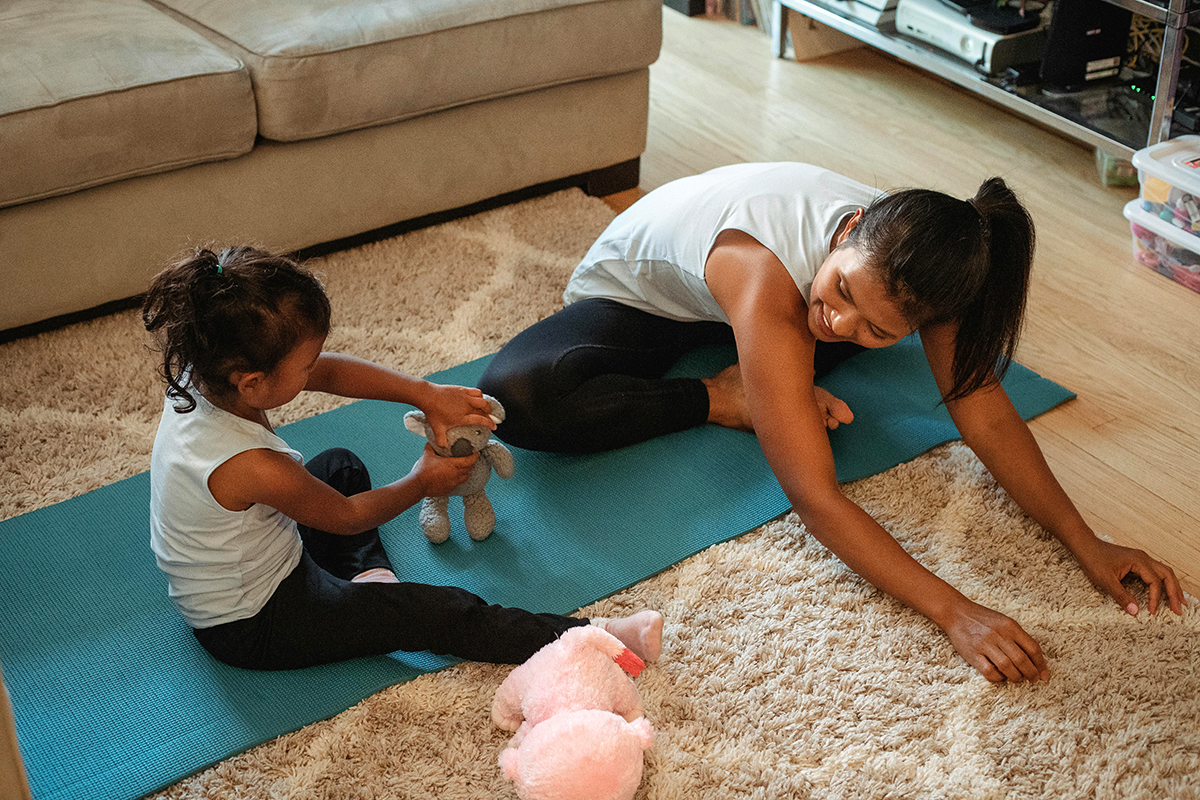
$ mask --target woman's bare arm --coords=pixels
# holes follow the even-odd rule
[[[1115,599],[1127,612],[1136,615],[1139,610],[1130,591],[1120,582],[1127,574],[1136,573],[1149,586],[1149,610],[1156,613],[1164,592],[1170,609],[1180,614],[1184,595],[1173,570],[1140,550],[1117,546],[1099,539],[1088,526],[1051,471],[1027,424],[1022,420],[999,382],[994,382],[964,398],[947,402],[947,408],[961,435],[997,481],[1028,515],[1058,538],[1074,554],[1092,583]],[[952,368],[956,327],[948,323],[921,330],[921,339],[939,390],[946,394],[952,383]]]
[[[806,323],[807,306],[786,269],[771,252],[746,234],[722,233],[706,264],[707,284],[733,326],[751,418],[769,464],[808,530],[858,574],[881,590],[931,619],[946,631],[963,657],[990,680],[1039,679],[1049,675],[1037,643],[1012,620],[976,604],[914,560],[873,518],[843,495],[838,485],[824,420],[814,401],[813,380],[814,339]]]

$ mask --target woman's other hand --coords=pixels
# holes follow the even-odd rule
[[[1136,575],[1147,584],[1149,594],[1148,604],[1151,615],[1156,614],[1165,592],[1168,606],[1177,614],[1181,614],[1185,601],[1183,591],[1172,568],[1154,559],[1142,550],[1121,546],[1093,537],[1090,541],[1079,547],[1075,555],[1085,573],[1095,586],[1112,597],[1130,615],[1137,616],[1139,608],[1132,594],[1122,581],[1127,575]]]
[[[991,682],[1009,681],[1014,683],[1049,679],[1048,666],[1038,643],[1011,618],[971,601],[965,601],[964,605],[957,608],[944,628],[955,648],[964,659]]]

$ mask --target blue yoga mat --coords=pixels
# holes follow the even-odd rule
[[[144,473],[70,500],[0,523],[0,661],[14,706],[18,736],[35,799],[125,800],[138,797],[266,740],[345,710],[372,693],[452,662],[426,654],[398,654],[291,672],[259,673],[224,667],[201,649],[166,596],[166,583],[155,567],[148,545],[149,474]],[[564,614],[630,586],[717,542],[734,538],[790,508],[752,435],[706,426],[611,453],[586,456],[560,456],[516,450],[516,476],[508,482],[495,478],[487,486],[498,516],[496,533],[480,544],[468,540],[459,515],[448,543],[428,545],[411,510],[382,528],[385,545],[404,580],[464,586],[493,602]],[[865,353],[841,366],[822,383],[854,408],[857,421],[830,433],[840,480],[873,475],[958,436],[938,397],[918,341],[911,339],[889,348]],[[281,435],[308,458],[330,446],[346,446],[361,456],[379,484],[405,475],[424,443],[402,427],[402,405],[362,401],[284,427]],[[1022,416],[1031,417],[1073,397],[1072,393],[1015,364],[1004,384]],[[729,350],[700,353],[677,371],[708,375],[733,358]],[[442,382],[475,385],[486,358],[431,376]]]

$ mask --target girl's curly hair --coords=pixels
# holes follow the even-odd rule
[[[177,413],[191,412],[197,404],[190,390],[199,389],[208,397],[225,398],[237,391],[228,379],[233,372],[271,372],[299,343],[310,337],[327,335],[330,328],[331,306],[318,277],[293,259],[247,246],[235,246],[214,250],[207,247],[197,248],[167,267],[155,277],[143,303],[142,319],[162,355],[161,374],[168,386],[166,394],[174,400]]]

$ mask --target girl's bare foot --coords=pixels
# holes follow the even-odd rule
[[[708,422],[720,426],[750,432],[754,431],[748,408],[739,365],[735,363],[711,378],[703,379],[709,395],[709,409]]]
[[[646,610],[624,618],[592,621],[618,639],[630,650],[647,663],[657,660],[661,653],[662,645],[663,617],[659,612]]]
[[[350,582],[363,583],[400,583],[392,570],[380,567],[369,569],[353,577]]]

